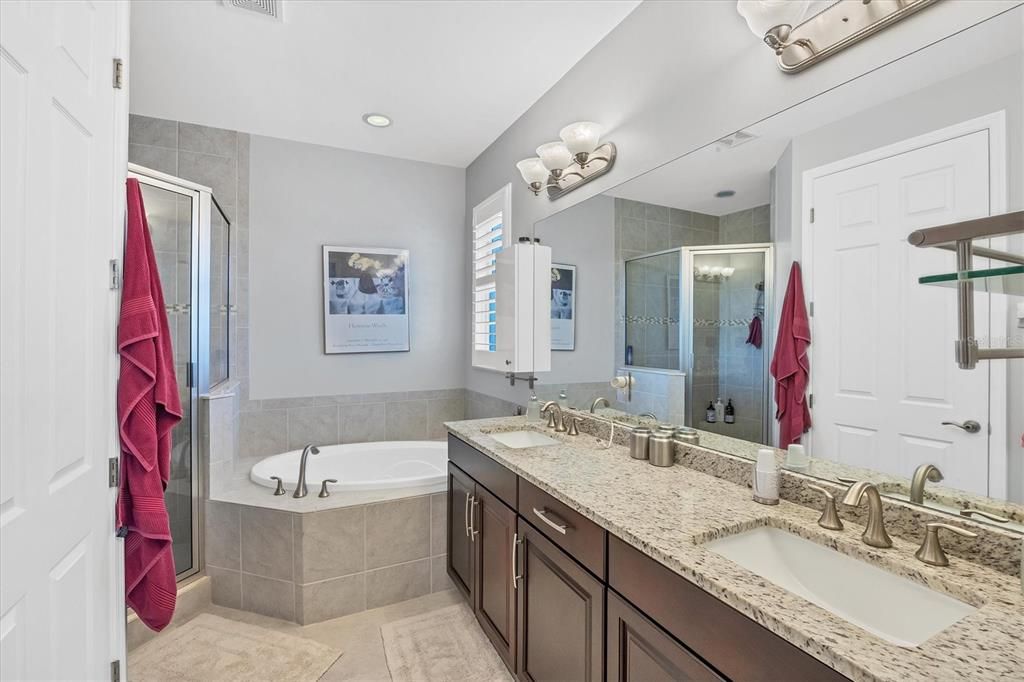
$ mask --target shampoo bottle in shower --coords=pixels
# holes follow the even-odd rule
[[[720,422],[724,421],[724,411],[725,413],[724,405],[719,397],[718,397],[713,405],[716,417],[716,420]]]
[[[735,409],[730,398],[727,402],[724,412],[724,422],[727,424],[731,424],[735,423]]]
[[[711,423],[716,423],[716,413],[714,403],[709,400],[709,404],[706,410],[706,422]]]

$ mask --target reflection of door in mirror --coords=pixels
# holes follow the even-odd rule
[[[814,311],[812,322],[811,371],[814,426],[810,441],[813,451],[840,462],[908,477],[920,463],[938,464],[950,486],[980,494],[1005,495],[1005,424],[992,439],[987,428],[975,434],[942,422],[975,420],[987,426],[990,414],[1005,413],[1005,371],[992,372],[994,364],[971,371],[959,370],[950,359],[951,341],[956,335],[955,299],[948,290],[918,285],[917,277],[950,269],[952,254],[945,250],[913,248],[905,239],[915,229],[988,215],[991,202],[999,198],[989,189],[1002,178],[1002,155],[990,147],[990,132],[968,123],[809,171],[804,178],[811,188],[806,200],[814,209],[813,224],[806,225],[805,270]],[[990,329],[990,295],[980,291],[975,295],[976,329]],[[1002,481],[989,480],[989,470],[1003,472]]]

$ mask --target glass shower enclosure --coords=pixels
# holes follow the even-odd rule
[[[769,243],[681,247],[625,260],[625,339],[632,366],[685,375],[685,425],[754,442],[769,442],[768,349],[771,337],[766,307],[772,300],[772,247]],[[718,401],[731,405],[729,422],[719,417],[709,423],[706,411]]]
[[[184,416],[172,433],[171,476],[164,496],[170,520],[174,561],[179,581],[196,573],[202,568],[201,501],[204,482],[199,462],[198,398],[228,378],[230,301],[229,270],[230,223],[208,187],[129,163],[129,176],[139,180],[165,302],[174,354],[174,365]]]

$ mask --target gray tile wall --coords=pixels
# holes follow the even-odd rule
[[[206,502],[207,566],[213,603],[305,624],[314,623],[452,588],[446,572],[446,492],[377,503],[301,514],[214,501]]]

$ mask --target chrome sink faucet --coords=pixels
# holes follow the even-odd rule
[[[319,454],[319,449],[312,444],[307,444],[304,448],[301,455],[300,462],[297,485],[292,498],[304,498],[308,493],[306,481],[306,473],[307,459],[310,454]]]
[[[942,481],[944,477],[941,471],[933,464],[928,463],[918,466],[915,470],[912,479],[909,496],[910,501],[919,504],[924,504],[924,493],[926,482],[931,482],[936,483]]]
[[[842,499],[842,504],[849,506],[859,506],[866,495],[868,503],[868,518],[865,530],[862,536],[863,543],[878,548],[887,548],[892,547],[892,541],[884,527],[883,512],[880,495],[876,486],[869,481],[859,481],[852,484]]]

